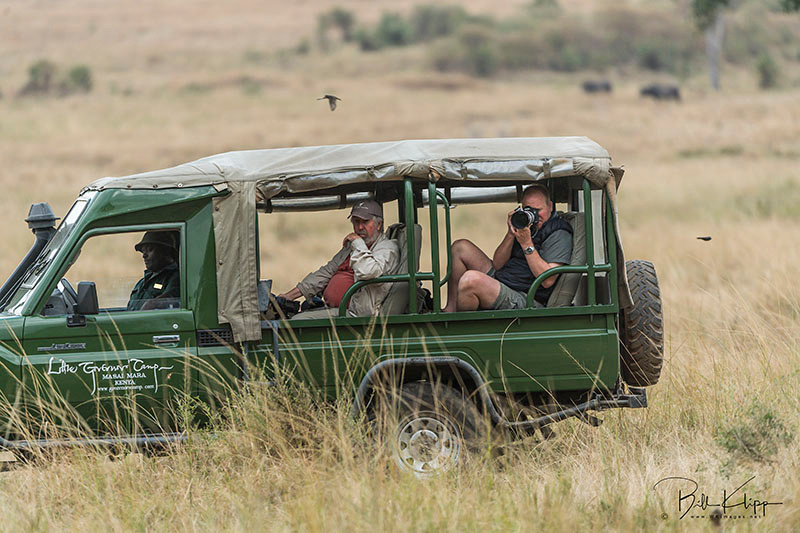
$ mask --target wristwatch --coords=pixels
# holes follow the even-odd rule
[[[523,250],[525,255],[529,255],[533,253],[535,250],[535,248],[531,246],[524,248],[524,250]]]

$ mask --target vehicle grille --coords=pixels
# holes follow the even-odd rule
[[[227,328],[221,329],[199,330],[197,332],[197,346],[202,347],[215,346],[232,345],[234,342],[232,330]]]

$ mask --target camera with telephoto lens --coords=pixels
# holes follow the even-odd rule
[[[535,229],[539,222],[540,218],[539,213],[539,209],[527,206],[523,207],[517,207],[512,214],[510,220],[512,226],[517,230],[529,227]]]

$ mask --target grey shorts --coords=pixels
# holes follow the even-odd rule
[[[498,281],[500,287],[500,291],[497,298],[492,306],[492,310],[509,309],[523,309],[527,308],[527,292],[517,291]],[[495,279],[495,269],[492,267],[486,274]],[[534,307],[543,307],[540,303],[534,300]]]
[[[339,310],[338,308],[322,307],[298,313],[289,319],[292,320],[317,319],[321,318],[329,320],[338,316]]]

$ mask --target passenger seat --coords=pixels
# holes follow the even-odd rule
[[[563,307],[573,305],[581,280],[585,285],[585,275],[578,273],[562,273],[556,282],[555,287],[548,300],[547,307]],[[570,265],[586,265],[586,255],[585,226],[584,213],[578,212],[566,212],[559,215],[572,226],[573,232],[573,245]]]
[[[396,282],[391,284],[391,287],[381,306],[381,315],[390,315],[405,314],[409,313],[409,291],[407,282]],[[387,238],[396,240],[400,251],[400,260],[397,270],[391,274],[404,274],[408,273],[408,255],[406,233],[406,226],[402,223],[397,223],[388,227],[386,231]],[[419,267],[422,239],[422,227],[418,224],[414,224],[414,239],[416,263],[417,267]]]

